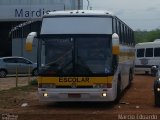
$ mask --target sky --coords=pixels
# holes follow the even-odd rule
[[[146,30],[148,31],[159,28],[160,30],[160,0],[89,0],[90,2],[90,6],[91,6],[93,10],[107,10],[111,12],[123,21],[128,25],[134,30]],[[87,4],[86,0],[84,0],[84,9],[86,9]]]

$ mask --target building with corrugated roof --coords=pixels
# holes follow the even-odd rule
[[[83,7],[83,0],[0,0],[0,57],[5,56],[11,56],[12,54],[12,39],[8,39],[10,38],[9,34],[11,30],[12,29],[16,26],[26,21],[41,21],[41,17],[42,17],[44,13],[51,11],[58,10],[67,10],[82,9]],[[34,30],[38,31],[40,24],[40,22],[36,22],[35,24],[31,24],[28,29],[28,33],[30,30]],[[21,38],[22,37],[25,38],[27,33],[25,34],[19,33],[23,31],[20,28],[19,32],[16,33],[18,34],[22,34]],[[14,35],[16,34],[15,32]]]

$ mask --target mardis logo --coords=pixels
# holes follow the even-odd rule
[[[25,17],[27,18],[30,17],[41,17],[46,13],[51,11],[47,9],[46,11],[43,7],[42,9],[35,10],[29,11],[31,10],[16,9],[15,10],[15,17],[23,17],[21,18]],[[54,10],[53,9],[53,11],[54,11]]]

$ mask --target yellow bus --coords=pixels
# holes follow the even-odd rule
[[[135,43],[133,30],[118,18],[111,13],[107,11],[81,10],[77,10],[73,11],[56,11],[45,14],[42,20],[41,30],[40,33],[32,32],[29,34],[26,40],[26,51],[32,51],[32,44],[35,37],[38,39],[38,88],[39,100],[47,102],[58,101],[58,102],[67,101],[112,101],[119,100],[121,94],[126,87],[130,85],[133,78],[134,72],[134,45]]]

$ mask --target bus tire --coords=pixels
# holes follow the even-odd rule
[[[131,87],[132,82],[133,78],[132,71],[130,69],[129,76],[129,82],[128,87]]]
[[[117,95],[115,101],[115,103],[119,103],[119,102],[121,98],[121,80],[119,78],[117,85]]]

